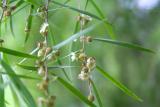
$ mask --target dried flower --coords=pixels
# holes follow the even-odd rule
[[[36,56],[40,57],[44,56],[46,52],[46,48],[43,48],[38,51],[38,55]]]
[[[78,58],[80,61],[84,61],[87,57],[85,53],[80,53],[78,57]]]
[[[42,83],[37,84],[37,86],[40,90],[45,91],[49,88],[48,87],[49,82],[47,80],[43,80],[45,81],[42,81]]]
[[[88,80],[89,78],[89,74],[84,72],[81,72],[78,76],[79,79],[84,80]]]
[[[56,96],[50,96],[47,101],[46,104],[47,102],[47,107],[53,107],[55,102]]]
[[[45,51],[45,53],[46,55],[50,53],[52,50],[52,48],[51,47],[47,47]]]
[[[43,23],[40,29],[40,33],[45,36],[46,36],[48,32],[48,28],[49,24],[45,22],[46,23]]]
[[[45,67],[44,66],[40,66],[38,69],[38,74],[40,75],[44,75],[45,73]]]
[[[11,11],[12,10],[8,9],[4,11],[4,16],[10,16],[11,15]]]
[[[86,66],[91,70],[92,69],[96,66],[96,62],[94,57],[89,57],[87,60]]]

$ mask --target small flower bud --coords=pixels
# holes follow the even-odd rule
[[[49,24],[45,22],[46,23],[43,23],[40,29],[40,33],[45,36],[48,34],[48,28]]]
[[[91,36],[87,36],[86,39],[86,41],[89,42],[87,43],[92,42],[92,37]]]
[[[48,88],[48,82],[47,81],[43,81],[42,83],[37,84],[37,87],[42,91],[46,91]]]
[[[78,76],[79,79],[84,80],[88,80],[89,78],[89,74],[84,72],[81,72]]]
[[[47,101],[47,107],[53,107],[55,102],[56,97],[54,96],[50,96],[48,100]]]
[[[86,66],[90,69],[92,69],[96,66],[96,62],[94,57],[89,57],[87,60]]]
[[[73,62],[78,60],[78,58],[76,54],[77,53],[72,52],[71,55],[71,61]]]
[[[47,55],[48,54],[52,51],[52,48],[51,47],[47,47],[46,50],[45,54]]]
[[[45,48],[43,48],[39,50],[38,53],[38,57],[41,57],[45,55]]]
[[[40,48],[38,49],[43,48],[44,44],[42,42],[38,42],[37,47]]]
[[[94,97],[91,93],[88,97],[88,100],[92,102],[94,101]]]
[[[40,66],[40,68],[38,68],[38,74],[43,76],[45,73],[45,67],[44,66]]]
[[[86,67],[83,67],[81,71],[81,73],[88,73],[89,71],[90,70]]]
[[[81,61],[83,61],[88,57],[84,54],[86,53],[80,53],[78,57],[78,59]]]
[[[10,16],[11,15],[11,11],[8,9],[4,11],[4,16]]]

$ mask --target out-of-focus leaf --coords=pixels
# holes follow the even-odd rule
[[[74,87],[63,79],[59,77],[56,79],[65,87],[76,96],[82,101],[92,107],[96,107],[96,105],[89,101],[85,96],[81,94],[81,92]]]
[[[95,95],[99,105],[99,107],[103,107],[102,102],[100,98],[99,94],[95,85],[93,81],[90,79],[90,81],[92,85]]]
[[[137,45],[125,42],[108,39],[96,38],[93,39],[93,40],[102,42],[109,43],[116,45],[125,47],[130,48],[137,50],[142,51],[153,53],[155,53],[155,52],[149,49],[145,48],[142,47]]]
[[[36,56],[25,53],[20,52],[13,50],[1,47],[0,48],[0,52],[1,52],[12,55],[20,57],[31,58],[39,58]]]
[[[27,20],[25,28],[26,34],[25,41],[26,43],[30,35],[32,23],[33,16],[32,15],[34,7],[32,4],[30,7],[29,14],[27,18]]]
[[[97,70],[97,72],[98,70],[100,74],[101,73],[104,77],[108,79],[117,87],[125,93],[133,98],[138,101],[142,102],[143,100],[139,97],[133,92],[126,87],[121,83],[115,79],[106,72],[101,68],[98,66],[96,66]]]
[[[2,75],[0,75],[0,105],[1,107],[5,107],[4,92],[4,87],[2,87],[3,83]]]
[[[14,76],[14,77],[10,75],[8,75],[9,78],[18,91],[20,95],[28,107],[36,107],[36,104],[32,96],[28,90],[19,78]],[[1,59],[1,64],[2,66],[8,74],[15,74],[16,75],[12,68],[6,63],[2,60]]]

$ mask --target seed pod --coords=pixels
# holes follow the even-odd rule
[[[81,73],[88,73],[89,72],[89,68],[84,66],[81,71]]]
[[[94,97],[91,93],[88,97],[88,100],[92,102],[94,101]]]
[[[38,53],[38,57],[41,57],[45,55],[45,48],[43,48],[39,50]]]
[[[37,84],[37,87],[42,91],[46,91],[48,88],[48,82],[47,81],[43,81],[42,83]]]
[[[96,62],[94,57],[89,57],[87,60],[86,66],[90,69],[92,69],[96,66]]]
[[[51,47],[47,47],[45,51],[45,53],[46,55],[50,53],[52,50],[52,48]]]
[[[43,23],[40,29],[40,32],[43,36],[47,36],[48,32],[48,28],[49,24],[45,22],[46,23]]]
[[[40,68],[38,68],[38,74],[43,76],[45,73],[45,67],[44,66],[40,66]]]
[[[10,16],[11,15],[11,11],[12,10],[8,9],[4,11],[4,16]]]
[[[44,44],[42,42],[38,42],[37,47],[37,48],[41,49],[39,48],[43,48]]]
[[[54,107],[54,105],[56,97],[54,96],[50,96],[48,100],[47,101],[47,107]]]
[[[86,41],[89,42],[87,43],[92,42],[92,37],[91,36],[87,36],[86,39]]]
[[[88,80],[89,78],[89,74],[87,73],[81,72],[78,76],[79,79],[84,80]]]
[[[84,54],[86,53],[80,53],[78,57],[78,59],[81,61],[83,61],[88,57]]]

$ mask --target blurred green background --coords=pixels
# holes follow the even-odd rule
[[[136,101],[128,96],[99,74],[95,70],[92,75],[102,100],[104,107],[159,107],[160,103],[160,62],[160,18],[160,0],[94,0],[101,9],[105,15],[109,22],[113,24],[116,35],[116,40],[119,40],[141,45],[141,46],[149,48],[155,51],[157,54],[152,54],[109,44],[105,44],[100,42],[94,42],[87,45],[86,53],[90,56],[96,56],[97,65],[102,67],[118,80],[122,82],[126,86],[133,91],[144,100],[142,103]],[[29,5],[13,16],[13,27],[16,37],[12,37],[9,25],[9,21],[3,22],[2,37],[0,38],[4,39],[4,46],[9,48],[26,52],[31,52],[35,48],[38,41],[42,41],[43,37],[39,34],[39,30],[41,25],[44,21],[39,16],[34,14],[34,17],[32,25],[31,34],[27,43],[24,45],[25,35],[24,29],[29,9]],[[55,37],[56,43],[58,43],[64,40],[73,34],[76,22],[76,18],[78,13],[68,9],[65,8],[49,12],[49,24],[51,28],[52,34],[50,33],[48,34]],[[83,107],[85,106],[80,100],[75,97],[67,90],[57,82],[51,83],[50,93],[57,96],[56,103],[56,107]],[[79,72],[79,69],[72,69],[72,76],[73,84],[82,91],[83,94],[87,96],[88,90],[87,83],[76,79]],[[36,84],[40,81],[28,80],[23,80],[25,84],[31,92],[36,100],[40,96],[44,95],[39,91],[37,91]],[[104,38],[110,38],[107,32],[105,27],[103,25],[98,27],[88,34],[95,37]],[[23,74],[36,76],[37,74],[34,72],[31,73],[26,70],[20,69],[14,65],[23,58],[18,58],[11,56],[7,56],[18,73]],[[6,99],[9,103],[6,107],[17,107],[17,103],[15,98],[10,96],[13,95],[8,86],[6,92]],[[79,3],[81,5],[81,9],[83,9],[86,0],[79,0],[81,2],[77,2],[78,0],[72,0],[67,4],[77,8]],[[69,54],[70,50],[68,48],[71,46],[69,45],[61,49],[62,54],[61,55],[62,57]],[[98,15],[93,7],[89,2],[87,9],[90,12],[98,16]],[[95,19],[87,25],[90,26],[98,22]],[[51,4],[49,9],[53,9],[59,6]],[[34,65],[34,61],[29,61],[24,64]],[[64,65],[69,65],[68,59],[63,61]],[[53,41],[49,39],[51,47],[53,42]],[[59,71],[56,72],[63,77]],[[59,0],[58,2],[64,2],[63,0]],[[76,51],[76,42],[74,48]],[[34,7],[36,9],[39,7]],[[36,14],[36,10],[34,11]]]

